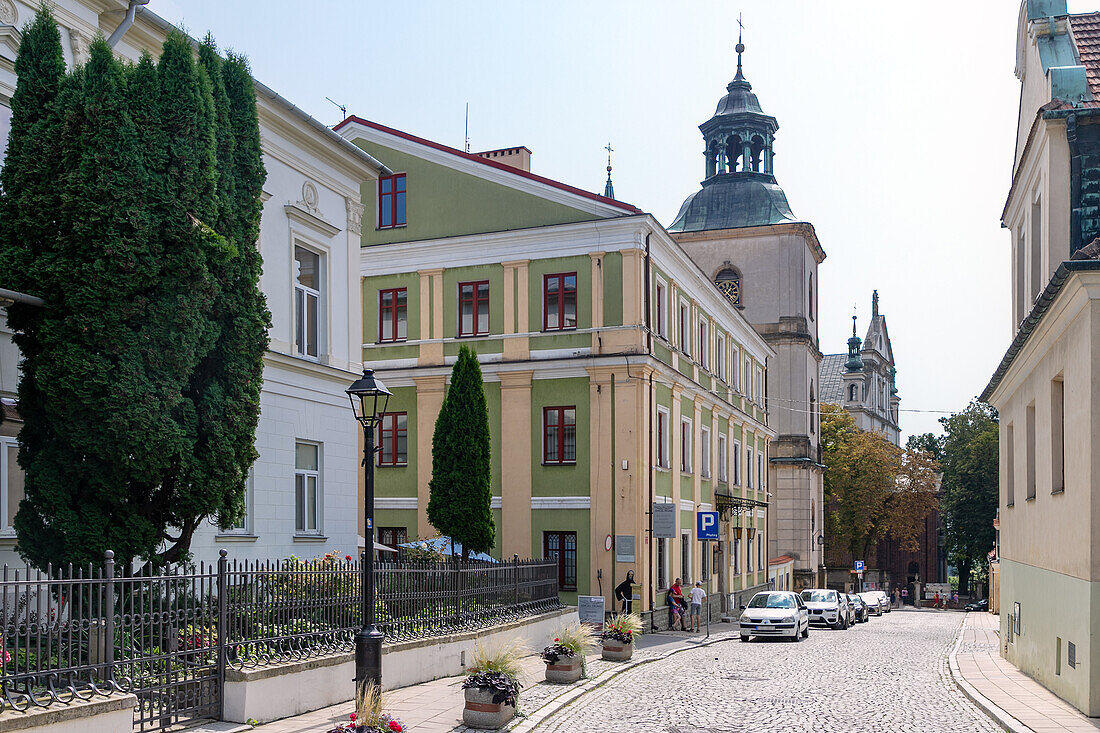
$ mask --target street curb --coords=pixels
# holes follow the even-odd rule
[[[948,656],[949,670],[956,685],[963,693],[970,700],[1000,726],[1011,733],[1034,733],[1033,729],[1028,727],[984,696],[965,679],[960,670],[957,659],[958,650],[961,645],[968,617],[970,612],[968,612],[959,628],[954,645]]]
[[[712,645],[721,642],[738,638],[740,632],[732,632],[722,636],[716,636],[708,641],[700,641],[696,646],[674,649],[657,656],[639,660],[608,670],[597,677],[586,681],[582,684],[565,690],[562,694],[552,698],[519,722],[500,730],[512,733],[526,733],[533,730],[554,713],[570,704],[583,695],[602,686],[619,675],[641,666],[666,659],[675,654]]]

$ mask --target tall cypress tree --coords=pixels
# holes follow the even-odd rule
[[[470,552],[488,552],[495,545],[495,528],[490,506],[491,498],[491,452],[488,413],[480,367],[475,352],[463,345],[452,371],[451,382],[435,425],[432,448],[432,477],[429,483],[430,493],[427,516],[434,527],[462,544],[464,560],[468,558]]]
[[[258,287],[260,261],[256,248],[263,174],[252,84],[233,77],[238,95],[232,103],[225,79],[248,69],[240,61],[222,62],[210,47],[196,65],[189,40],[171,32],[158,63],[145,55],[135,67],[122,67],[102,38],[93,42],[88,65],[58,78],[52,89],[42,81],[60,56],[59,35],[46,11],[32,24],[17,96],[26,101],[10,146],[21,151],[0,172],[0,258],[26,263],[25,289],[47,300],[44,309],[12,309],[16,342],[22,350],[20,460],[26,475],[26,496],[15,519],[21,553],[34,565],[95,562],[110,548],[123,563],[137,556],[159,562],[186,559],[194,529],[208,516],[236,522],[243,511],[244,478],[253,459],[268,314]],[[39,143],[31,133],[51,142],[40,157],[23,153]],[[30,101],[41,102],[35,117]]]

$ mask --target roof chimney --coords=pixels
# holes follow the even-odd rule
[[[501,163],[530,173],[530,161],[531,151],[523,145],[518,147],[506,148],[474,153],[476,156]]]

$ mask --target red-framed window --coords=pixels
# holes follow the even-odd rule
[[[406,183],[406,174],[402,173],[379,178],[378,189],[378,229],[402,226],[407,224],[406,199],[407,194]]]
[[[489,281],[459,283],[459,336],[474,336],[487,335],[489,331]]]
[[[546,275],[544,279],[544,313],[543,330],[560,330],[575,329],[577,325],[577,273],[570,273]]]
[[[379,527],[377,531],[378,535],[378,542],[396,550],[399,545],[408,541],[406,527]],[[387,557],[395,557],[393,554]]]
[[[385,342],[402,341],[407,339],[407,289],[403,288],[379,290],[379,342]]]
[[[574,464],[576,460],[576,410],[574,406],[563,406],[561,407],[545,407],[543,411],[544,441],[544,451],[543,462],[547,464]]]
[[[558,569],[559,590],[566,591],[575,591],[577,587],[577,532],[550,531],[543,533],[543,540],[544,558],[556,561]]]
[[[407,465],[407,412],[387,413],[383,415],[379,425],[379,441],[378,466],[396,466]]]

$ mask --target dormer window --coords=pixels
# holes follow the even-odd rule
[[[731,268],[726,268],[719,272],[715,278],[714,283],[719,290],[735,305],[741,305],[741,276],[739,272]]]

